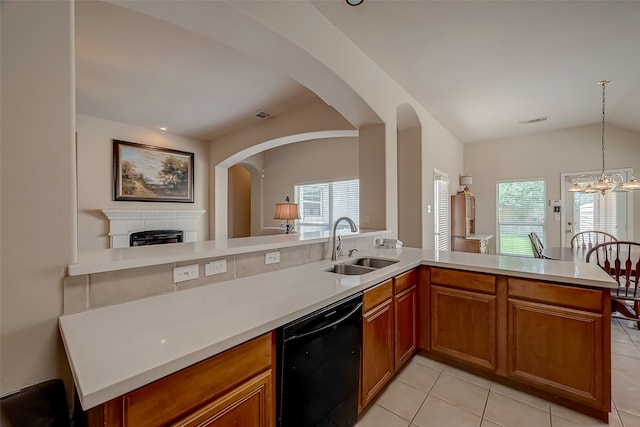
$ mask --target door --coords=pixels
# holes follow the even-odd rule
[[[563,218],[562,246],[570,246],[570,240],[573,235],[582,231],[595,230],[604,231],[613,235],[619,240],[629,240],[633,235],[633,197],[631,192],[608,192],[604,196],[600,193],[591,193],[569,192],[568,189],[575,183],[586,185],[590,180],[590,175],[570,174],[563,174],[564,213]],[[630,179],[630,173],[626,171],[617,171],[625,181]],[[616,175],[615,180],[620,180]]]

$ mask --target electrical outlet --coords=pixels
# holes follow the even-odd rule
[[[280,254],[279,250],[274,252],[269,252],[265,254],[265,264],[270,264],[279,263],[280,261]]]
[[[219,260],[215,260],[204,264],[205,268],[205,276],[210,276],[227,272],[226,267],[226,259],[221,259]]]
[[[185,281],[199,278],[199,268],[197,263],[192,265],[182,266],[173,268],[173,279],[174,283],[177,283]]]

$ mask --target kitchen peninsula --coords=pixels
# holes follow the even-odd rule
[[[379,249],[372,243],[385,232],[364,233],[347,236],[364,244],[356,255],[398,260],[395,264],[358,276],[347,276],[324,271],[328,265],[335,263],[324,258],[295,266],[103,307],[60,316],[60,329],[83,408],[100,412],[113,401],[189,367],[209,362],[261,339],[268,345],[272,331],[285,324],[355,293],[366,290],[411,270],[417,270],[417,348],[427,355],[514,385],[520,385],[528,391],[605,420],[610,409],[610,335],[609,290],[615,283],[595,265],[457,252],[440,252],[418,249]],[[79,275],[167,263],[167,247],[139,253],[137,248],[129,252],[94,254],[69,267],[69,273]],[[328,243],[328,236],[317,236],[307,242],[301,236],[283,238],[275,235],[253,246],[230,241],[218,251],[189,243],[174,252],[175,261],[194,260],[252,250],[262,251]],[[573,345],[581,351],[562,352],[562,348]],[[263,376],[256,374],[255,381],[266,381]]]

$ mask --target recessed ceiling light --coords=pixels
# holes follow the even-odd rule
[[[364,0],[345,0],[348,5],[353,6],[357,6],[363,3]]]
[[[159,128],[163,131],[166,131],[167,129],[167,127],[163,127],[165,126]]]

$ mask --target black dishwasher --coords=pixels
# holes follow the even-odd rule
[[[358,293],[281,327],[278,331],[278,377],[277,414],[279,427],[340,427],[353,426],[357,422],[358,390],[360,366],[360,352],[362,336],[362,293]]]

